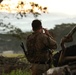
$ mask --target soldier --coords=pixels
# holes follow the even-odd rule
[[[57,63],[61,64],[64,60],[65,58],[66,50],[65,43],[72,42],[73,40],[73,35],[76,31],[76,25],[73,29],[72,27],[72,30],[66,35],[61,39],[61,43],[62,51],[60,55],[59,62]],[[75,49],[75,48],[74,47],[74,49]],[[73,49],[72,48],[72,50],[73,50]],[[70,53],[70,50],[69,51]],[[73,54],[73,51],[72,52]],[[75,52],[74,51],[74,53],[75,53]]]
[[[42,24],[40,20],[36,19],[32,21],[32,27],[33,33],[28,36],[27,38],[26,45],[28,53],[29,57],[30,55],[30,60],[29,60],[32,65],[31,69],[32,73],[32,75],[42,75],[42,73],[43,73],[49,69],[50,68],[49,64],[51,63],[52,59],[52,55],[51,51],[52,49],[56,49],[57,48],[57,44],[55,40],[53,38],[48,31],[49,30],[44,29],[42,26]]]

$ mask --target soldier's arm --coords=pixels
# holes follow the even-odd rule
[[[73,35],[76,31],[76,25],[70,32],[61,39],[61,43],[62,43],[72,42],[73,40],[73,36],[72,38]]]
[[[50,49],[56,49],[57,47],[57,43],[52,37],[45,34],[42,38],[43,42],[45,45],[46,46]]]
[[[57,47],[57,43],[54,39],[52,35],[51,35],[47,29],[43,29],[45,30],[45,33],[48,37],[48,43],[50,44],[48,44],[51,49],[56,49]]]
[[[49,37],[48,38],[49,47],[52,49],[56,49],[57,47],[57,43],[53,38]]]

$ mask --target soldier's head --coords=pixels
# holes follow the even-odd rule
[[[36,19],[32,21],[32,27],[33,31],[38,31],[36,30],[42,29],[42,24],[40,20]]]

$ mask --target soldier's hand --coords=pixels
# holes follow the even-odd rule
[[[64,36],[61,40],[61,42],[67,42],[65,43],[70,42],[74,41],[73,40],[73,37],[72,36],[68,37],[70,36]]]
[[[44,30],[46,35],[51,37],[52,38],[53,38],[49,32],[46,28],[43,28],[43,30]]]

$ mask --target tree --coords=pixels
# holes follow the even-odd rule
[[[13,25],[10,24],[12,23],[5,24],[2,22],[0,22],[0,27],[4,28],[1,30],[7,32],[5,33],[13,34],[17,34],[22,33],[22,30],[18,28]]]
[[[4,0],[0,0],[0,4],[2,1]]]
[[[68,24],[63,23],[59,25],[57,25],[53,28],[55,29],[51,29],[48,31],[53,32],[54,35],[53,35],[56,40],[58,45],[57,48],[59,51],[60,47],[60,42],[62,37],[69,33],[71,29],[75,26],[76,26],[76,24],[74,23],[66,23]],[[73,42],[70,43],[65,46],[69,46],[72,45],[76,43],[76,39],[75,38],[76,38],[76,34],[74,34],[73,37],[74,39]]]
[[[37,10],[39,10],[40,12],[45,13],[47,12],[47,7],[42,7],[42,6],[40,6],[39,4],[32,2],[29,3],[31,7],[30,9],[25,9],[24,7],[25,7],[26,3],[23,2],[23,1],[19,2],[17,6],[17,8],[19,11],[17,15],[19,14],[21,17],[22,18],[27,16],[26,13],[32,13],[35,18],[37,18],[40,14]],[[37,9],[37,10],[34,9]],[[22,8],[20,9],[20,8]],[[22,9],[22,10],[21,9]]]

